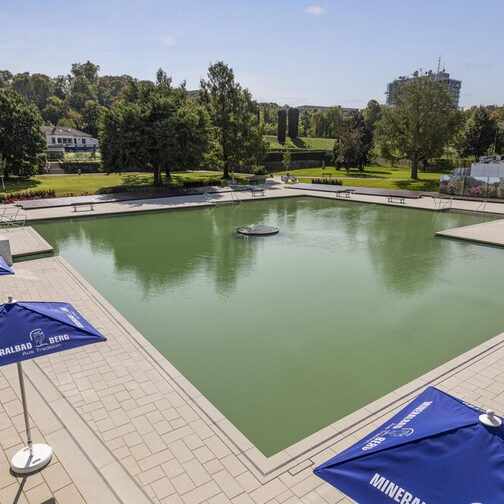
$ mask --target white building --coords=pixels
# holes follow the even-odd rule
[[[488,178],[504,178],[504,156],[498,155],[494,155],[492,156],[484,156],[480,158],[478,162],[473,163],[470,168],[459,168],[454,170],[454,175],[460,176],[464,176]]]
[[[42,126],[41,129],[46,136],[47,144],[48,148],[63,147],[67,147],[73,149],[78,148],[79,150],[92,148],[94,147],[98,147],[98,140],[87,133],[74,129],[74,128],[54,126]]]

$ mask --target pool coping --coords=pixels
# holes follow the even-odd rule
[[[216,429],[231,448],[256,474],[262,481],[273,479],[283,472],[302,466],[314,456],[352,432],[363,428],[371,418],[375,419],[378,412],[389,411],[406,402],[413,395],[425,387],[473,362],[504,343],[504,332],[471,349],[342,418],[332,423],[271,456],[267,457],[228,419],[165,357],[130,323],[86,280],[60,255],[58,259],[72,277],[86,289],[103,302],[104,308],[125,330],[177,387],[191,405],[200,411]],[[310,194],[295,194],[291,196],[276,196],[274,197],[310,197]],[[164,210],[188,208],[172,207]],[[106,214],[110,216],[117,214]]]

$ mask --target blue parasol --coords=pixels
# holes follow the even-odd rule
[[[0,256],[0,276],[7,275],[15,274],[11,267],[8,265],[2,256]]]
[[[437,389],[429,387],[388,422],[365,438],[315,469],[314,473],[331,484],[359,503],[366,504],[425,504],[474,503],[495,504],[504,502],[504,428],[501,420],[491,411],[486,412]]]
[[[0,366],[17,363],[23,409],[28,441],[27,446],[15,454],[11,462],[11,467],[14,472],[24,474],[36,471],[47,464],[52,459],[52,449],[44,444],[32,444],[21,361],[30,359],[98,342],[106,341],[106,338],[78,313],[71,304],[58,302],[53,303],[45,302],[17,302],[10,298],[8,302],[0,306]]]

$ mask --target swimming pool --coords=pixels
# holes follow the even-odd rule
[[[267,456],[275,453],[470,348],[501,332],[504,326],[502,249],[434,237],[434,231],[475,223],[473,215],[433,212],[311,198],[287,198],[211,208],[47,222],[33,227],[88,280],[245,435]],[[234,228],[253,223],[280,227],[279,235],[259,238],[238,237]]]

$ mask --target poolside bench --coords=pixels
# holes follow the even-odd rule
[[[389,196],[388,198],[388,202],[391,203],[396,203],[405,204],[405,197],[403,196]]]
[[[79,207],[83,208],[83,210],[86,210],[87,209],[82,207],[88,207],[87,210],[92,211],[94,211],[94,205],[91,201],[90,203],[84,202],[78,202],[76,203],[71,203],[71,205],[73,208],[73,212],[77,212]]]
[[[353,191],[355,190],[351,189],[339,189],[335,191],[335,196],[337,197],[341,197],[350,198]]]
[[[252,187],[251,192],[252,196],[255,197],[256,195],[263,196],[265,195],[264,188],[262,187]]]

